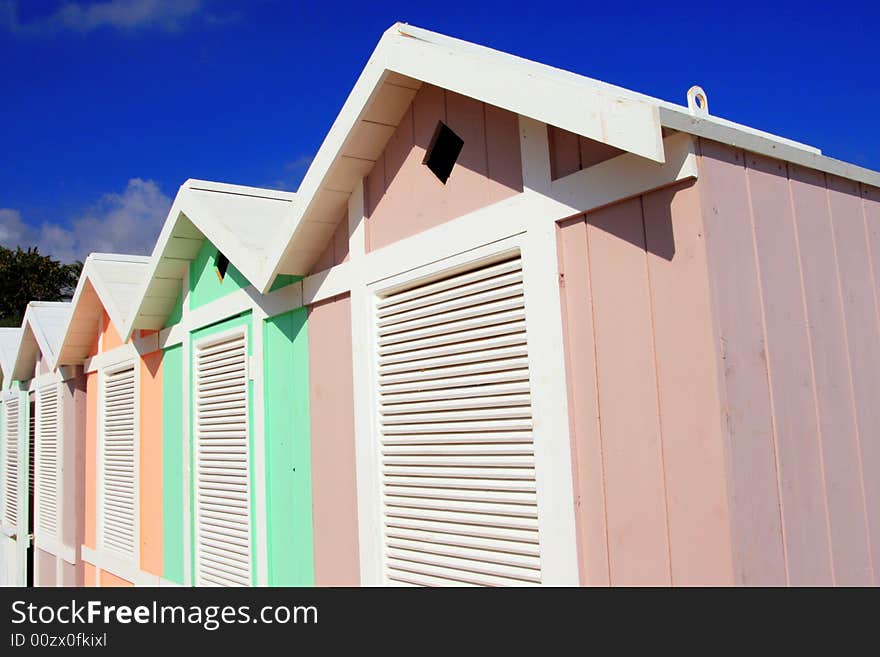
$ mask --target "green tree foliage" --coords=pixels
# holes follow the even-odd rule
[[[40,255],[36,246],[24,250],[19,247],[14,250],[0,246],[0,326],[20,326],[28,301],[62,301],[71,299],[76,287],[83,265],[82,261],[64,265],[48,256]]]

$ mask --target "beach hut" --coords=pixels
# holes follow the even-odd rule
[[[149,563],[151,542],[149,529],[142,530],[143,508],[151,503],[150,490],[140,490],[136,468],[140,455],[151,453],[153,429],[162,424],[151,401],[156,397],[154,375],[156,357],[149,348],[149,341],[133,344],[123,343],[117,329],[126,320],[133,303],[134,292],[144,275],[148,259],[143,256],[94,253],[87,258],[71,303],[71,308],[53,364],[58,371],[75,370],[81,382],[76,431],[67,436],[68,443],[78,456],[72,505],[67,519],[76,538],[80,585],[101,581],[114,582],[119,573],[138,571],[142,561]]]
[[[709,111],[707,93],[694,86],[681,106],[400,23],[385,33],[310,166],[257,285],[264,292],[278,275],[310,275],[303,283],[320,280],[323,302],[310,308],[311,438],[316,582],[371,585],[494,584],[876,584],[880,550],[880,444],[877,440],[880,340],[877,316],[880,174],[824,156],[819,149],[718,118]]]
[[[141,501],[141,530],[156,552],[149,567],[142,558],[140,568],[115,571],[123,582],[140,583],[158,575],[161,583],[196,585],[311,584],[313,580],[308,438],[308,358],[301,282],[295,277],[278,277],[264,295],[251,282],[265,258],[275,232],[295,199],[291,193],[192,180],[180,187],[141,282],[133,294],[134,306],[120,333],[136,352],[157,349],[153,378],[157,391],[152,414],[161,424],[141,430],[141,445],[149,433],[155,449],[141,450],[135,466]],[[95,567],[112,570],[103,560]],[[145,497],[149,486],[149,510]]]
[[[17,349],[21,335],[21,328],[1,328],[0,333],[0,485],[0,549],[0,586],[20,584],[18,566],[21,562],[17,553],[15,538],[18,531],[18,523],[15,517],[15,506],[19,498],[17,474],[19,468],[18,421],[13,417],[11,434],[7,434],[9,424],[6,419],[6,399],[12,396],[6,394],[12,383],[11,374]],[[9,497],[11,504],[7,512],[7,483],[10,488]]]
[[[190,179],[180,188],[150,258],[90,257],[55,361],[40,358],[32,346],[17,353],[12,373],[17,382],[34,377],[17,362],[83,367],[87,395],[82,497],[84,582],[98,585],[877,585],[880,559],[880,304],[880,174],[825,156],[819,149],[716,117],[698,86],[681,106],[408,25],[395,24],[383,35],[295,193]],[[5,381],[4,426],[18,426],[18,468],[26,471],[27,399]]]
[[[76,420],[76,394],[78,382],[75,372],[53,370],[53,363],[70,309],[68,302],[31,302],[27,306],[17,343],[9,355],[10,371],[4,378],[3,403],[3,548],[7,582],[11,585],[76,585],[76,541],[67,520],[73,516],[76,457],[75,451],[66,448],[65,434],[74,431]]]

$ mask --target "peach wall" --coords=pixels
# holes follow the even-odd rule
[[[358,586],[360,581],[353,403],[353,379],[351,341],[351,312],[349,295],[344,295],[310,306],[308,321],[312,474],[315,584],[319,586]]]
[[[99,585],[102,587],[134,587],[133,583],[115,575],[105,570],[100,570],[100,580]]]
[[[731,584],[733,572],[723,445],[717,387],[699,193],[693,183],[684,183],[562,222],[558,230],[575,484],[578,551],[583,585]]]
[[[140,494],[140,557],[142,570],[157,575],[163,575],[162,468],[162,375],[161,370],[162,350],[142,356],[140,363],[140,476],[139,480]]]
[[[878,190],[702,139],[700,166],[718,356],[723,365],[719,388],[723,398],[737,583],[749,584],[860,585],[880,583],[876,570],[880,557],[880,445],[876,439],[880,418],[880,328],[877,302]]]
[[[374,250],[510,196],[522,191],[518,122],[515,114],[430,85],[423,85],[365,181],[367,221],[365,235],[367,251]],[[444,186],[422,162],[439,121],[443,121],[464,140],[464,146],[450,177]]]
[[[106,311],[102,311],[101,338],[101,351],[106,352],[121,346],[123,342],[118,332],[111,321]]]
[[[96,567],[93,565],[88,563],[84,563],[83,575],[85,587],[97,587],[96,571]]]
[[[84,479],[84,545],[92,549],[96,549],[96,526],[97,500],[96,496],[97,476],[97,416],[98,376],[96,372],[86,374],[86,417]]]

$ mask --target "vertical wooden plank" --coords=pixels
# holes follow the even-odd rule
[[[407,216],[397,220],[412,224],[410,228],[398,229],[396,236],[386,242],[387,243],[429,228],[448,218],[447,189],[426,166],[422,164],[439,123],[447,121],[445,89],[430,85],[423,85],[413,100],[413,124],[414,141],[413,156],[409,163],[412,170],[407,172],[408,176],[406,183],[415,190],[415,204],[406,210]]]
[[[333,237],[334,251],[334,259],[333,264],[337,265],[349,260],[349,231],[347,219],[347,210],[340,219],[338,227],[335,232]]]
[[[463,139],[464,143],[458,159],[446,184],[446,192],[445,196],[449,218],[457,217],[475,208],[485,204],[487,196],[486,178],[488,169],[487,164],[485,121],[483,104],[476,100],[447,90],[446,95],[447,123],[451,129]]]
[[[854,413],[853,394],[847,349],[842,305],[824,176],[821,172],[789,164],[788,169],[810,336],[824,467],[834,572],[836,584],[849,585],[871,583],[871,572],[859,457],[858,435]]]
[[[266,476],[267,578],[269,586],[314,586],[314,571],[313,508],[311,466],[311,428],[309,414],[309,341],[306,308],[298,308],[267,319],[263,322],[263,396]]]
[[[365,218],[366,218],[364,236],[365,248],[368,253],[373,248],[372,244],[371,235],[374,230],[374,224],[378,223],[378,217],[374,217],[378,204],[385,192],[384,171],[384,153],[376,161],[364,182]]]
[[[103,316],[102,325],[101,348],[104,353],[120,346],[123,344],[121,337],[111,321],[106,311],[102,310]]]
[[[578,135],[554,126],[547,125],[551,167],[551,179],[555,180],[575,172],[581,169]]]
[[[747,157],[747,171],[764,312],[770,384],[776,441],[789,576],[791,585],[829,585],[833,583],[821,446],[816,415],[814,383],[790,195],[785,163],[750,153]]]
[[[609,573],[602,438],[600,430],[593,321],[593,303],[587,256],[586,220],[582,217],[563,223],[559,229],[559,244],[563,313],[572,450],[579,565],[581,584],[588,586],[606,586],[610,584]]]
[[[99,585],[102,587],[134,587],[133,583],[115,575],[105,570],[100,570],[100,581]]]
[[[742,152],[715,142],[701,140],[700,180],[710,285],[718,351],[721,365],[722,421],[726,434],[728,462],[728,493],[731,507],[736,583],[744,585],[772,586],[786,584],[786,571],[770,406],[759,287],[754,251],[746,180]]]
[[[869,529],[874,580],[874,585],[880,585],[880,477],[870,474],[880,472],[880,440],[871,440],[868,435],[860,440],[860,450],[863,481]],[[863,208],[869,253],[871,258],[874,281],[874,292],[875,300],[880,299],[880,188],[862,185]]]
[[[314,545],[314,581],[317,586],[356,586],[360,584],[360,575],[353,406],[353,382],[350,298],[345,295],[312,306],[309,311],[309,363],[312,452],[312,486]]]
[[[56,574],[57,576],[56,560],[58,557],[41,549],[34,547],[35,570],[34,585],[40,587],[55,587],[57,584]]]
[[[189,516],[185,511],[184,493],[187,483],[185,479],[186,448],[184,438],[185,428],[189,420],[189,405],[185,399],[190,386],[184,386],[184,344],[176,344],[164,350],[162,360],[162,498],[163,578],[181,585],[185,582],[185,553],[186,541],[183,528],[189,528]]]
[[[88,563],[84,563],[83,576],[84,580],[83,587],[97,587],[96,570],[94,565]]]
[[[878,311],[872,283],[876,261],[872,263],[868,243],[865,232],[865,217],[857,183],[827,176],[828,197],[839,271],[856,413],[866,497],[869,501],[868,520],[871,524],[872,552],[875,584],[880,563],[880,546],[875,538],[880,536],[880,519],[877,508],[880,491],[880,442],[877,437],[880,424],[880,404],[877,399],[880,388],[880,332],[878,328]]]
[[[327,269],[333,266],[334,262],[334,251],[335,247],[333,238],[327,244],[325,248],[313,266],[310,273],[316,273]]]
[[[724,448],[707,268],[699,192],[695,183],[689,182],[644,195],[643,203],[661,423],[667,496],[672,583],[678,585],[732,585],[734,577]]]
[[[670,575],[664,478],[658,417],[656,381],[641,201],[634,199],[601,210],[587,217],[588,256],[590,264],[595,316],[601,429],[605,451],[606,496],[611,584],[616,585],[670,585]]]
[[[490,105],[485,105],[488,186],[488,203],[494,203],[522,191],[523,187],[520,145],[518,130],[518,118],[516,114]]]
[[[378,201],[371,220],[370,241],[371,248],[378,248],[413,231],[410,211],[416,204],[416,188],[413,178],[414,171],[411,165],[411,158],[416,156],[413,152],[413,108],[411,105],[404,115],[398,127],[386,145],[383,157],[384,165],[384,193]]]
[[[613,146],[584,137],[580,137],[579,143],[581,167],[586,168],[620,155],[625,152]]]
[[[140,470],[139,474],[140,508],[140,566],[142,570],[155,575],[163,576],[163,516],[162,427],[162,350],[142,356],[140,372]]]

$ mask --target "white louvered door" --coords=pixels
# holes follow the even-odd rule
[[[21,404],[18,397],[4,402],[4,407],[3,466],[3,525],[12,530],[17,530],[19,521],[20,482],[19,477],[19,456],[18,451]]]
[[[129,560],[136,558],[137,534],[136,523],[137,501],[136,441],[137,429],[136,375],[134,365],[129,365],[103,373],[102,416],[102,493],[101,506],[102,516],[101,533],[103,548]]]
[[[250,504],[247,339],[244,330],[217,337],[208,338],[196,344],[194,357],[195,457],[195,515],[196,585],[247,586],[252,584],[252,554]]]
[[[385,578],[392,584],[439,585],[532,585],[541,583],[541,563],[523,282],[520,257],[514,257],[391,294],[378,301],[376,317],[378,384]]]
[[[38,535],[54,544],[58,535],[58,504],[61,410],[59,390],[59,384],[53,384],[39,389],[36,401],[36,458],[35,475],[36,483],[35,500],[36,530]]]

